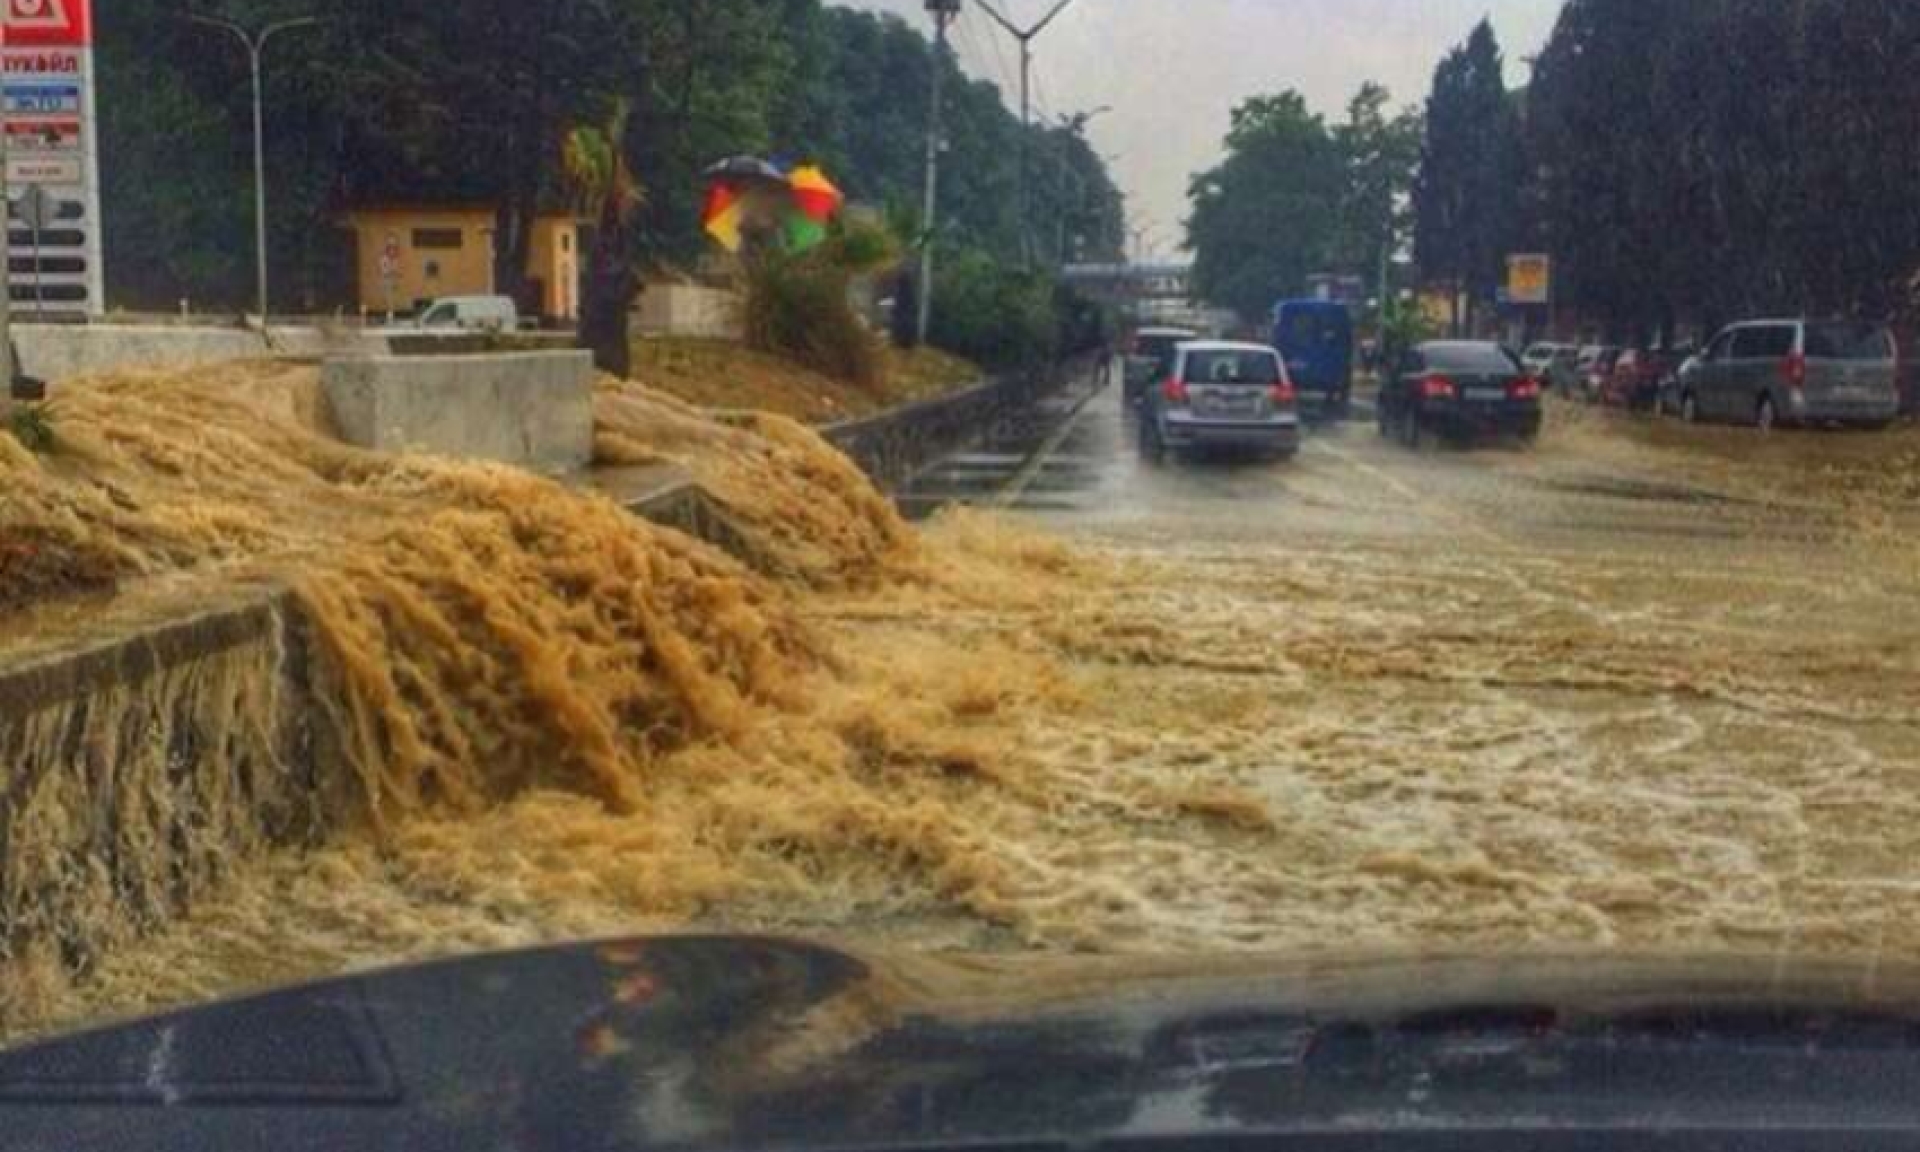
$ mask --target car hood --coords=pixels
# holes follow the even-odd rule
[[[1920,980],[1866,965],[1577,957],[1255,958],[1209,961],[882,957],[772,939],[679,938],[624,941],[461,960],[290,990],[0,1054],[0,1142],[45,1148],[229,1148],[832,1149],[1104,1143],[1225,1133],[1729,1125],[1913,1130],[1920,1103]]]

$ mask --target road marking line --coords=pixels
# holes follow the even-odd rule
[[[1086,396],[1082,397],[1055,432],[1048,437],[1014,475],[993,501],[993,508],[1009,509],[1025,495],[1026,491],[1043,470],[1046,463],[1077,428],[1094,400],[1105,394],[1111,384],[1096,384]]]
[[[1437,500],[1377,467],[1360,459],[1353,453],[1322,438],[1316,438],[1309,443],[1323,449],[1362,474],[1368,476],[1397,494],[1417,509],[1449,522],[1488,543],[1512,551],[1515,546],[1507,539],[1470,516],[1443,505]]]

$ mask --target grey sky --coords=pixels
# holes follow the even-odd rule
[[[1115,112],[1094,121],[1088,132],[1099,150],[1111,157],[1135,224],[1153,224],[1162,253],[1178,244],[1190,174],[1216,163],[1231,109],[1246,97],[1292,87],[1301,90],[1317,110],[1336,118],[1351,93],[1367,79],[1387,84],[1401,104],[1423,100],[1435,65],[1449,47],[1465,38],[1479,17],[1491,16],[1508,57],[1511,83],[1525,81],[1524,59],[1544,44],[1559,9],[1558,0],[1078,0],[1036,44],[1038,105],[1054,115],[1111,104]],[[1017,102],[1018,48],[971,0],[956,29],[955,44],[969,72],[1002,85],[1010,104]],[[930,30],[923,0],[844,0],[854,7],[895,12]],[[1024,26],[1044,15],[1055,0],[1005,0],[1001,9]]]

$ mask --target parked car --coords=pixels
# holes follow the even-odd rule
[[[1611,373],[1614,365],[1622,349],[1616,346],[1590,345],[1580,349],[1575,368],[1575,387],[1581,398],[1591,403],[1599,400],[1603,383]]]
[[[1896,342],[1886,325],[1861,321],[1772,320],[1739,323],[1721,332],[1683,372],[1678,383],[1680,414],[1691,422],[1709,420],[1751,424],[1767,431],[1780,424],[1853,423],[1880,426],[1895,420],[1900,407]]]
[[[1289,376],[1309,411],[1328,419],[1344,419],[1350,408],[1355,359],[1355,336],[1352,316],[1346,304],[1317,300],[1291,300],[1275,306],[1271,342],[1284,359]]]
[[[426,331],[495,332],[516,330],[520,325],[520,319],[515,302],[511,298],[503,296],[456,296],[435,300],[422,311],[416,322],[418,328]]]
[[[1282,459],[1298,452],[1301,434],[1299,395],[1277,350],[1260,344],[1196,340],[1177,346],[1166,379],[1145,394],[1140,425],[1141,452],[1156,461],[1168,453],[1218,447],[1254,451]]]
[[[1198,334],[1193,329],[1169,327],[1142,328],[1134,333],[1125,358],[1124,398],[1129,405],[1137,405],[1150,386],[1166,378],[1176,349],[1181,343],[1198,339]]]
[[[1580,353],[1578,346],[1553,343],[1536,343],[1528,348],[1521,358],[1523,366],[1545,388],[1549,388],[1564,396],[1571,396],[1575,391],[1578,379],[1576,369]]]
[[[1518,359],[1501,345],[1486,342],[1444,341],[1421,344],[1408,352],[1382,384],[1377,410],[1379,432],[1416,448],[1431,432],[1459,441],[1492,434],[1515,436],[1526,442],[1538,438],[1543,422],[1540,382],[1525,371]]]
[[[1601,387],[1599,399],[1602,404],[1637,410],[1657,409],[1662,383],[1671,376],[1678,364],[1672,354],[1663,349],[1628,348],[1619,354]]]

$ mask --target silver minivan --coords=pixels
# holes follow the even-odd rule
[[[1894,337],[1886,326],[1872,322],[1779,320],[1744,322],[1724,330],[1683,369],[1678,383],[1680,413],[1690,421],[1710,420],[1752,424],[1765,430],[1784,423],[1851,423],[1882,425],[1896,418],[1900,405]]]

